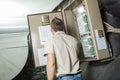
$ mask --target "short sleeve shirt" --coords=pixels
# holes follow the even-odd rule
[[[65,32],[59,31],[57,32],[51,37],[46,41],[44,48],[45,55],[48,54],[55,54],[56,59],[57,71],[56,76],[60,76],[68,74],[72,74],[76,73],[80,71],[79,62],[78,55],[77,57],[78,53],[78,44],[77,40],[73,37],[64,33]]]

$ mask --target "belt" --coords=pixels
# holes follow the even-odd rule
[[[81,73],[77,73],[75,74],[67,74],[63,76],[72,76],[80,74]]]
[[[72,74],[66,74],[60,77],[69,76],[73,76],[81,73],[79,71],[78,73]]]

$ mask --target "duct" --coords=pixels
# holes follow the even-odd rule
[[[20,16],[18,16],[14,17],[10,16],[12,17],[0,17],[0,34],[7,33],[13,33],[20,32],[24,32],[28,31],[27,20],[27,18],[23,16],[18,17]]]

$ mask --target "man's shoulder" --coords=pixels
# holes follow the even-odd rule
[[[70,35],[66,34],[66,35],[70,41],[71,40],[77,41],[78,40],[74,37]]]

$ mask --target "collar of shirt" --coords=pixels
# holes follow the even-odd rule
[[[62,31],[58,31],[54,33],[56,34],[54,35],[59,34],[64,34],[66,32]]]

